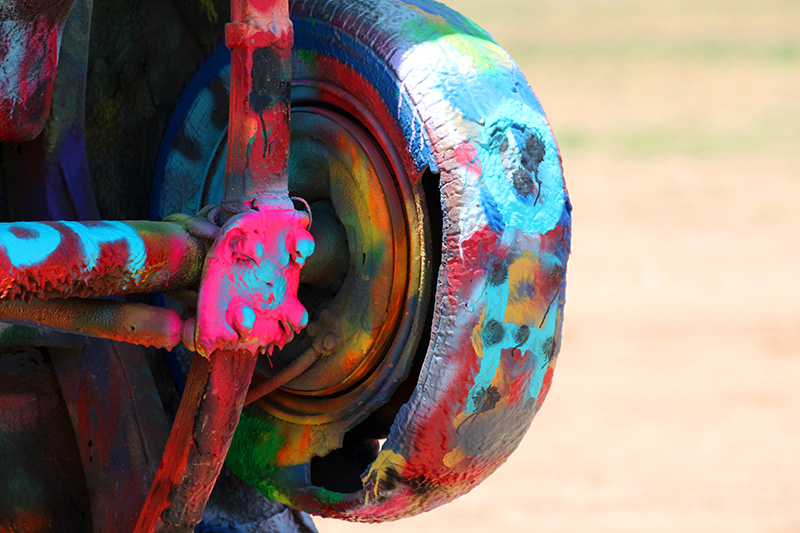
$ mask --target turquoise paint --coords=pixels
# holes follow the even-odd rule
[[[482,139],[478,145],[478,157],[481,162],[484,187],[496,202],[506,230],[517,229],[529,234],[545,234],[557,226],[564,210],[566,197],[557,146],[544,116],[519,102],[506,102],[489,123],[495,126],[485,128]],[[535,195],[521,197],[515,190],[507,169],[519,166],[520,155],[523,151],[518,146],[530,135],[538,135],[545,147],[544,158],[538,166],[536,177],[540,181],[538,201],[534,204]],[[505,158],[500,149],[504,142],[509,144]]]
[[[252,329],[255,323],[256,316],[254,310],[249,307],[242,307],[242,325],[248,329]]]
[[[109,221],[97,222],[90,226],[82,223],[63,221],[62,224],[74,232],[80,241],[82,246],[86,263],[85,271],[90,271],[95,268],[101,252],[100,245],[106,243],[112,243],[123,241],[128,245],[128,261],[127,268],[135,279],[139,279],[145,266],[146,252],[144,243],[135,229],[125,223],[116,221]]]
[[[5,250],[11,265],[16,268],[23,268],[32,266],[45,260],[57,249],[61,242],[61,236],[58,230],[46,224],[33,222],[20,222],[0,226],[0,244]],[[16,229],[32,233],[32,237],[17,237],[11,230]]]
[[[299,240],[296,247],[299,256],[297,259],[297,263],[302,266],[303,266],[307,258],[312,255],[315,249],[315,242],[307,239]]]
[[[490,386],[500,364],[502,349],[506,347],[509,336],[504,331],[508,329],[503,323],[508,302],[510,285],[506,282],[496,286],[487,283],[484,292],[476,298],[470,300],[475,301],[485,301],[487,306],[483,322],[480,329],[481,333],[485,332],[486,324],[495,321],[503,325],[504,333],[503,338],[490,346],[486,346],[483,338],[475,339],[473,336],[473,344],[482,347],[483,354],[480,365],[480,370],[468,395],[467,411],[474,414],[482,407],[485,395],[485,390]]]
[[[554,335],[558,327],[557,320],[560,305],[559,298],[556,298],[550,305],[546,311],[546,319],[543,324],[537,324],[536,327],[531,327],[529,339],[520,349],[524,355],[528,349],[537,358],[530,380],[528,387],[527,396],[528,400],[536,400],[542,388],[543,381],[549,365],[543,363],[548,361],[549,354],[545,353],[545,348],[548,344],[549,337]]]
[[[491,384],[499,368],[502,350],[518,348],[523,357],[534,357],[534,361],[526,363],[532,370],[527,391],[527,399],[537,399],[548,367],[549,355],[546,351],[558,328],[558,314],[561,303],[559,297],[555,297],[545,310],[543,316],[532,324],[518,324],[504,322],[509,298],[510,285],[508,281],[498,286],[493,286],[487,283],[484,291],[471,301],[485,301],[487,306],[480,334],[485,337],[486,324],[495,321],[503,327],[503,335],[499,342],[486,346],[483,337],[475,338],[478,333],[473,333],[473,345],[482,348],[483,353],[478,373],[468,395],[467,411],[471,414],[478,412],[483,404],[486,390]],[[516,344],[511,333],[523,325],[529,325],[529,336],[523,344]],[[557,294],[564,290],[562,285]]]

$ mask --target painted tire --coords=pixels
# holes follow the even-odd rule
[[[559,152],[543,110],[516,64],[482,29],[439,3],[422,0],[298,0],[290,3],[295,30],[294,71],[298,94],[350,116],[376,140],[396,175],[406,176],[411,195],[402,197],[407,218],[420,218],[409,226],[425,233],[416,237],[423,256],[411,256],[421,272],[415,290],[419,299],[427,300],[425,270],[435,254],[425,253],[424,239],[441,236],[441,261],[427,319],[422,304],[403,311],[417,321],[425,320],[417,361],[413,337],[397,365],[404,368],[353,400],[348,408],[328,417],[278,413],[265,402],[245,408],[227,463],[238,476],[270,498],[312,513],[357,521],[391,520],[429,510],[467,492],[502,464],[519,443],[548,392],[560,343],[571,210],[562,175]],[[167,172],[177,144],[186,143],[187,117],[216,82],[226,59],[217,51],[207,65],[220,62],[187,90],[165,139],[155,183],[161,186],[159,217],[182,208],[166,205],[177,197],[168,189],[183,190],[190,197],[205,184],[193,185]],[[218,149],[220,139],[210,135],[190,143],[193,152]],[[326,482],[339,476],[357,480],[356,486]],[[334,462],[337,469],[334,476],[315,473],[320,464],[329,469]],[[208,155],[193,153],[208,174]],[[392,421],[381,430],[376,415]],[[439,224],[435,197],[439,195],[442,217]],[[425,191],[434,208],[425,210]]]

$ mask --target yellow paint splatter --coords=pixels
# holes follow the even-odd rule
[[[503,322],[510,324],[524,325],[530,323],[531,317],[542,311],[537,306],[537,295],[533,291],[519,290],[521,286],[534,286],[539,265],[537,259],[531,255],[527,255],[518,259],[509,266],[509,276],[508,281],[510,286],[509,297]]]
[[[405,460],[403,456],[398,453],[391,450],[382,450],[370,468],[365,481],[365,486],[372,484],[372,491],[365,494],[365,504],[372,502],[379,502],[381,499],[380,490],[384,480],[391,482],[394,486],[394,479],[398,473],[402,472],[405,465]]]

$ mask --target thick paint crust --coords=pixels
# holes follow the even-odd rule
[[[255,210],[235,215],[221,228],[219,236],[206,257],[199,297],[196,336],[196,350],[207,357],[216,350],[245,350],[252,353],[283,346],[308,322],[308,314],[297,298],[300,270],[306,259],[314,250],[314,239],[307,230],[308,218],[292,209],[269,209],[268,205]]]

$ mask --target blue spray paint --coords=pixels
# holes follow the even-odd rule
[[[0,244],[5,250],[11,265],[16,268],[23,268],[32,266],[46,260],[58,247],[61,242],[61,235],[57,230],[45,224],[33,222],[19,222],[14,224],[0,225]],[[19,237],[12,232],[15,229],[30,233],[30,237]]]
[[[473,343],[476,353],[483,353],[479,370],[468,396],[467,412],[476,413],[483,405],[485,390],[490,386],[500,364],[502,350],[505,346],[504,342],[507,338],[505,324],[503,324],[509,296],[509,284],[507,280],[499,285],[486,284],[485,292],[471,301],[487,301],[487,306],[482,325],[473,331]]]
[[[131,273],[134,279],[139,280],[143,272],[146,259],[146,252],[144,242],[134,228],[124,223],[116,221],[106,221],[94,223],[90,226],[82,223],[65,221],[59,222],[74,232],[80,241],[82,246],[86,263],[85,272],[93,270],[96,266],[101,252],[100,244],[125,241],[128,246],[128,259],[127,268]]]

